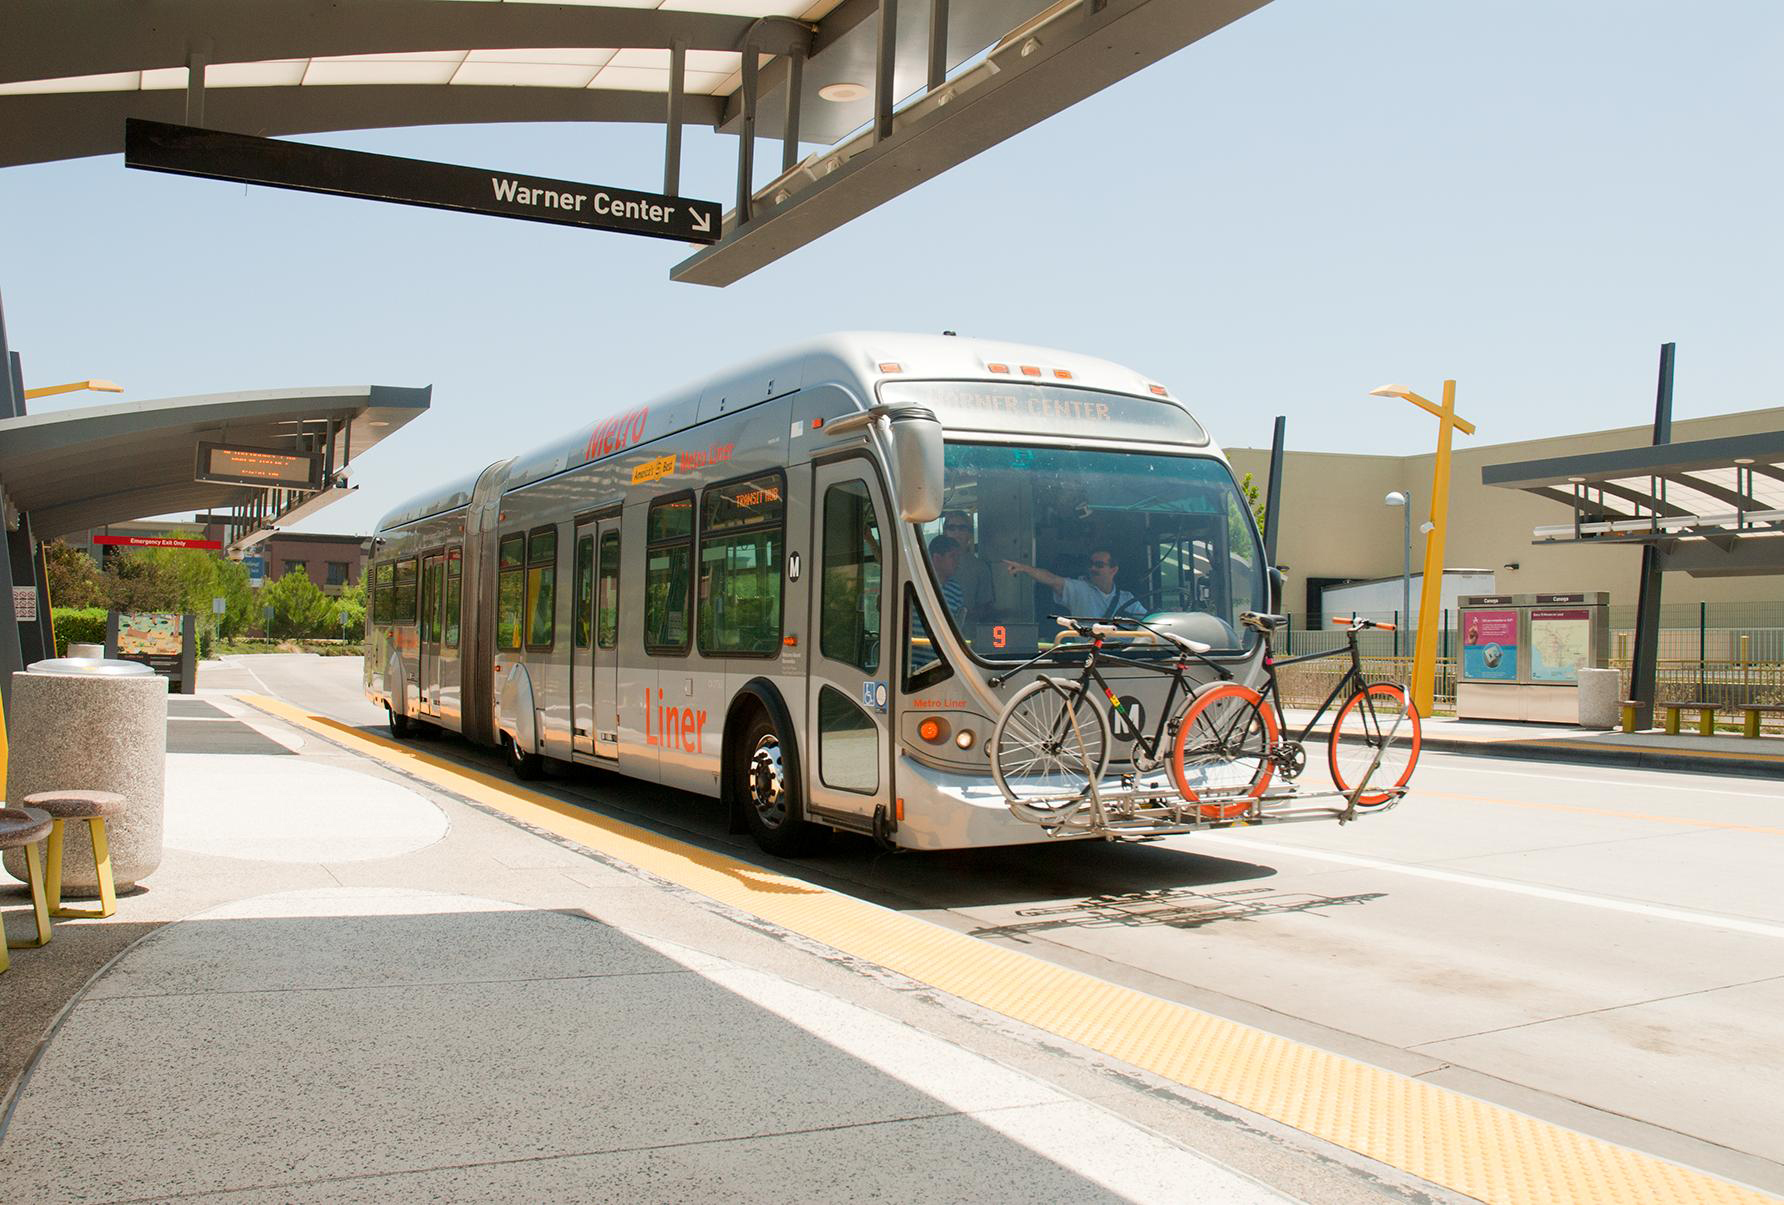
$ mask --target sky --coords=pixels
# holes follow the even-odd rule
[[[1659,344],[1677,341],[1677,418],[1784,405],[1784,246],[1781,242],[1784,8],[1773,0],[1458,3],[1428,0],[1277,1],[723,290],[669,281],[681,243],[125,170],[119,155],[0,170],[0,299],[29,386],[101,376],[125,385],[125,395],[74,394],[33,404],[37,410],[240,390],[371,384],[433,387],[432,410],[357,462],[358,493],[301,524],[307,530],[365,533],[406,498],[748,357],[836,329],[947,330],[1104,356],[1168,384],[1226,446],[1268,446],[1273,416],[1286,415],[1290,448],[1407,454],[1431,448],[1434,421],[1368,389],[1395,381],[1437,398],[1444,377],[1458,379],[1458,407],[1483,445],[1651,422]],[[661,127],[546,124],[371,131],[313,136],[322,144],[655,191],[662,183]],[[689,128],[681,191],[727,203],[734,193],[735,139]],[[779,168],[778,143],[758,148],[763,183]]]

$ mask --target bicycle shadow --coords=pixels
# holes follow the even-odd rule
[[[1225,921],[1247,922],[1268,916],[1296,913],[1323,913],[1325,909],[1366,904],[1386,896],[1385,891],[1336,896],[1307,892],[1277,892],[1268,887],[1251,887],[1222,891],[1202,891],[1174,888],[1090,897],[1075,902],[1017,909],[1017,921],[969,930],[969,936],[1020,941],[1029,936],[1056,931],[1108,928],[1163,927],[1193,929]]]

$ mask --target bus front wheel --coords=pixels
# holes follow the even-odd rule
[[[400,740],[408,738],[413,733],[413,724],[407,715],[400,714],[391,706],[386,704],[388,728],[392,737]]]
[[[785,744],[771,718],[758,711],[745,728],[733,754],[734,789],[743,806],[745,820],[754,840],[765,852],[791,858],[816,852],[825,843],[828,831],[803,819],[799,796],[797,767],[792,764],[793,753]]]

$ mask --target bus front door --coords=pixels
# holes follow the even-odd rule
[[[422,714],[439,716],[441,708],[441,643],[444,626],[444,557],[441,552],[425,555],[422,564],[419,626],[419,709]]]
[[[825,814],[850,817],[859,826],[879,809],[891,812],[888,704],[892,653],[886,633],[888,592],[892,586],[888,554],[891,534],[884,521],[888,513],[880,487],[866,460],[854,458],[814,467],[811,607],[809,667],[804,777],[808,807],[817,821]]]
[[[616,512],[578,525],[576,539],[576,609],[572,669],[574,749],[615,760],[618,755],[618,656],[620,515]]]

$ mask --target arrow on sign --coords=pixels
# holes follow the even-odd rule
[[[696,211],[691,214],[694,230],[698,233],[710,233],[711,225],[709,214]]]

